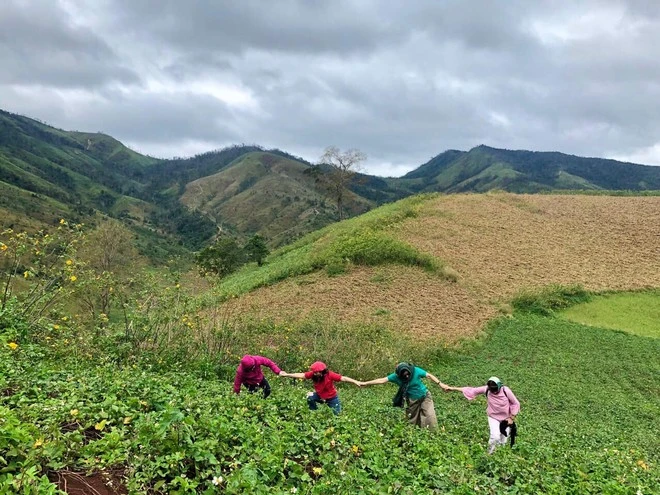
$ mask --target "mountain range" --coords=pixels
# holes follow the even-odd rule
[[[256,233],[266,236],[272,246],[282,245],[336,220],[337,208],[318,179],[325,169],[278,149],[267,150],[258,146],[238,145],[184,159],[161,160],[134,152],[115,139],[105,134],[60,130],[33,119],[0,110],[0,215],[3,227],[35,229],[56,223],[60,218],[93,223],[95,215],[101,214],[120,219],[135,231],[139,249],[153,259],[161,259],[178,250],[196,250],[219,234],[226,233],[242,239]],[[494,189],[525,193],[565,190],[660,190],[660,168],[597,158],[584,158],[556,152],[512,151],[480,145],[468,151],[447,150],[400,178],[386,178],[363,174],[355,174],[344,202],[348,215],[362,213],[377,205],[422,192],[483,192]]]

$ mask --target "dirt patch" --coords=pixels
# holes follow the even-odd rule
[[[480,302],[476,297],[459,284],[449,282],[418,268],[401,266],[388,266],[380,268],[357,267],[347,274],[336,277],[329,277],[324,273],[318,273],[299,279],[289,280],[271,287],[259,289],[243,297],[244,302],[257,317],[279,320],[301,320],[315,312],[329,313],[341,322],[360,321],[384,324],[392,328],[405,330],[419,338],[440,337],[448,341],[455,341],[470,335],[497,312],[494,307]]]
[[[461,281],[491,301],[506,300],[521,289],[539,287],[555,283],[564,284],[579,283],[592,290],[616,289],[621,290],[660,286],[660,197],[633,197],[487,194],[442,197],[426,205],[421,216],[405,223],[396,234],[419,248],[444,260],[459,273]]]
[[[271,287],[261,288],[240,298],[244,309],[249,309],[258,316],[284,321],[299,320],[315,312],[327,313],[338,320],[380,322],[397,329],[402,329],[421,339],[431,338],[451,342],[476,335],[487,321],[504,309],[512,296],[520,291],[555,284],[581,284],[591,290],[625,290],[660,286],[660,197],[618,197],[596,196],[520,195],[500,193],[494,194],[444,196],[425,204],[420,215],[406,221],[393,232],[397,237],[442,260],[458,274],[458,282],[452,283],[413,267],[393,266],[372,268],[358,267],[337,278],[318,273],[284,281]]]
[[[71,470],[49,471],[48,476],[49,480],[56,485],[60,489],[70,495],[126,495],[128,492],[124,484],[124,471],[121,467],[113,470],[99,471],[89,474]]]

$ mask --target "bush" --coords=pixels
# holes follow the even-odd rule
[[[564,309],[573,305],[589,301],[592,296],[580,284],[567,286],[557,285],[552,285],[540,291],[526,291],[521,293],[513,299],[511,304],[515,310],[524,313],[529,313],[547,316],[553,315],[558,310]]]
[[[223,277],[237,270],[245,261],[245,253],[238,245],[234,239],[228,238],[218,240],[215,244],[202,249],[195,257],[195,261],[203,275],[214,274]]]

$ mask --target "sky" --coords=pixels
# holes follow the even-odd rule
[[[238,143],[276,147],[316,163],[327,146],[359,149],[369,156],[362,170],[380,176],[400,176],[447,149],[467,150],[481,144],[501,148],[552,151],[660,165],[660,1],[604,0],[591,1],[466,0],[258,0],[1,0],[0,5],[0,107],[64,129],[107,133],[142,153],[165,158],[184,157]]]

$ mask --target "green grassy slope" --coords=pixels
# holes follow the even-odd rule
[[[619,330],[649,337],[660,337],[660,291],[652,291],[648,292],[620,293],[599,296],[595,297],[589,302],[571,307],[562,312],[562,317],[568,320],[591,326]]]
[[[382,206],[357,217],[333,224],[308,234],[297,241],[273,252],[262,267],[250,263],[237,272],[221,280],[218,286],[218,293],[222,299],[245,293],[259,287],[269,285],[288,278],[324,269],[338,273],[343,272],[347,264],[376,265],[390,263],[398,263],[420,266],[444,275],[442,262],[420,252],[408,244],[396,240],[389,235],[390,228],[406,219],[418,215],[419,207],[434,195],[418,195],[397,202]]]

